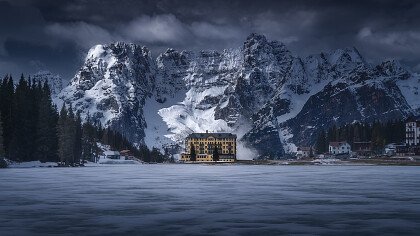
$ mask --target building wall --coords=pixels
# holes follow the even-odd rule
[[[342,144],[337,147],[330,145],[329,146],[329,153],[332,154],[340,154],[349,153],[351,152],[351,148],[349,144],[347,143],[343,144]]]
[[[406,125],[406,144],[410,146],[417,145],[419,145],[420,143],[420,125],[418,125],[418,122],[407,122]]]
[[[215,144],[218,148],[219,156],[219,161],[227,162],[231,162],[235,161],[236,157],[236,138],[216,138],[211,136],[207,138],[187,138],[185,144],[185,153],[181,157],[181,161],[190,161],[190,151],[192,146],[194,146],[197,158],[197,161],[204,162],[208,162],[213,161],[213,151]]]
[[[310,156],[310,151],[303,150],[299,150],[298,152],[297,150],[297,155],[295,155],[299,158],[306,158]]]

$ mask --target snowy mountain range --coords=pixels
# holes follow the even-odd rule
[[[167,146],[182,145],[183,139],[192,132],[235,132],[239,139],[238,157],[244,159],[264,156],[277,157],[296,151],[296,146],[312,144],[318,133],[334,124],[339,125],[359,121],[386,120],[420,114],[420,77],[395,61],[386,61],[377,65],[368,64],[355,48],[347,48],[301,58],[294,55],[280,42],[267,40],[264,35],[250,34],[241,47],[219,51],[182,52],[170,49],[153,59],[149,50],[138,45],[119,42],[107,45],[97,45],[90,49],[82,66],[67,86],[53,96],[59,108],[64,102],[81,112],[83,119],[88,115],[106,125],[120,131],[135,143],[162,148]]]

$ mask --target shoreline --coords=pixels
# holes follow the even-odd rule
[[[410,160],[408,159],[404,160],[400,159],[384,158],[367,158],[365,159],[343,159],[345,160],[339,159],[311,159],[289,160],[277,160],[257,161],[261,163],[249,163],[240,161],[238,164],[242,164],[267,165],[314,165],[319,166],[317,165],[327,166],[331,165],[338,166],[344,165],[347,166],[351,165],[352,166],[412,166],[420,166],[420,159],[416,159]]]
[[[182,164],[187,165],[218,165],[222,166],[241,165],[267,165],[274,166],[272,165],[281,166],[420,166],[420,156],[412,159],[404,158],[374,158],[352,159],[311,159],[313,158],[294,160],[238,160],[235,162],[225,162],[221,163],[209,162],[197,162],[193,163],[189,162],[165,163],[128,163],[124,164],[114,163],[88,163],[84,166],[79,167],[100,167],[124,165],[142,165],[161,164],[178,165]],[[26,168],[62,168],[64,167],[52,162],[44,163],[37,161],[32,162],[12,163],[5,169]]]

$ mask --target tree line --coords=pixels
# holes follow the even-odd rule
[[[57,108],[52,101],[50,88],[47,81],[42,82],[28,79],[22,75],[19,82],[15,85],[11,76],[7,76],[0,81],[0,158],[5,157],[11,160],[20,162],[25,161],[61,162],[65,165],[78,165],[87,160],[96,161],[101,151],[99,144],[109,145],[114,150],[130,150],[133,156],[148,162],[162,162],[167,161],[169,157],[160,153],[157,148],[150,150],[145,146],[136,147],[120,133],[109,128],[103,128],[99,121],[93,121],[88,114],[84,122],[82,122],[81,114],[74,112],[71,105],[63,105],[59,113]]]
[[[372,123],[363,123],[359,122],[345,125],[340,127],[335,126],[335,125],[326,130],[321,131],[317,137],[315,147],[318,153],[324,153],[328,151],[329,142],[342,141],[347,141],[352,147],[355,142],[371,142],[372,150],[375,151],[381,151],[387,143],[400,143],[404,141],[405,137],[405,122],[402,120],[391,120],[386,122],[382,122],[376,121]]]

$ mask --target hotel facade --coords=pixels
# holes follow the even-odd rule
[[[236,162],[236,156],[237,150],[236,141],[237,137],[235,134],[227,133],[211,133],[208,132],[204,133],[193,133],[188,136],[185,140],[185,152],[181,154],[181,161],[186,162],[191,161],[191,149],[193,145],[195,150],[196,156],[196,162],[214,162],[213,156],[213,152],[217,146],[219,157],[218,162]]]

